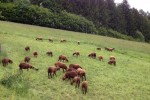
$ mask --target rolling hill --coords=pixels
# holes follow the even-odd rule
[[[0,43],[2,48],[2,52],[0,54],[0,60],[4,57],[12,58],[14,64],[10,64],[6,67],[3,67],[0,61],[0,98],[3,100],[9,99],[10,100],[27,100],[52,100],[50,99],[59,100],[109,100],[107,99],[116,100],[128,100],[132,99],[141,100],[150,100],[150,78],[149,74],[150,70],[150,45],[146,43],[137,42],[118,39],[107,37],[88,34],[68,31],[30,25],[14,23],[10,22],[0,21]],[[88,84],[89,86],[87,95],[83,95],[80,88],[76,88],[70,85],[70,80],[63,81],[62,78],[64,73],[62,71],[58,71],[57,75],[58,76],[48,80],[47,73],[47,69],[49,66],[53,66],[56,61],[57,63],[58,57],[58,56],[62,54],[66,55],[69,59],[67,66],[72,63],[76,63],[81,65],[86,71]],[[39,71],[31,70],[27,71],[25,69],[21,75],[18,65],[23,61],[25,56],[30,56],[32,65],[39,69]],[[92,52],[96,52],[98,56],[99,55],[104,55],[104,62],[99,62],[98,58],[94,59],[88,57],[87,55]],[[115,66],[108,65],[107,63],[111,55],[115,56],[117,60],[117,65]],[[115,51],[111,52],[104,50],[104,47],[111,47],[115,48]],[[54,57],[47,57],[46,52],[50,50],[53,51]],[[35,59],[31,54],[35,51],[39,52],[39,56]],[[72,52],[79,51],[81,55],[77,57],[72,56]],[[27,46],[31,46],[31,52],[25,52],[24,48]],[[42,37],[46,40],[40,41],[36,41],[35,38],[37,37]],[[66,43],[60,43],[61,38],[68,40]],[[51,38],[55,41],[52,43],[46,39]],[[100,46],[103,49],[100,51],[95,49]],[[82,43],[78,46],[76,41],[80,41]]]

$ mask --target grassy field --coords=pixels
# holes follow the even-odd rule
[[[150,100],[150,44],[143,43],[123,40],[107,37],[67,31],[36,26],[20,24],[8,22],[0,21],[0,43],[2,47],[2,51],[0,54],[0,60],[4,57],[11,58],[14,62],[13,64],[3,68],[0,61],[0,100],[63,100]],[[87,95],[83,95],[80,87],[79,89],[71,86],[69,81],[62,81],[63,74],[60,70],[57,74],[57,76],[52,79],[48,79],[47,74],[47,68],[54,65],[54,63],[58,60],[58,56],[62,54],[66,55],[69,59],[67,66],[72,63],[76,63],[81,65],[85,69],[86,69],[89,86]],[[20,74],[18,65],[21,61],[22,63],[25,56],[31,56],[31,64],[37,68],[39,68],[39,71],[31,70],[28,71],[24,70],[23,74]],[[100,62],[97,57],[97,59],[92,59],[87,57],[87,55],[92,52],[96,52],[98,56],[99,55],[104,55],[104,62]],[[117,60],[117,66],[112,66],[107,64],[108,60],[111,55],[115,56]],[[53,43],[48,42],[48,40],[40,41],[35,40],[36,37],[42,37],[47,39],[52,37],[54,41]],[[114,47],[116,51],[112,52],[104,51],[104,47]],[[81,56],[77,58],[72,56],[73,51],[80,51]],[[54,57],[47,57],[46,52],[50,50],[53,51]],[[39,54],[38,58],[33,58],[32,53],[33,51],[37,51]],[[30,46],[32,51],[28,52],[24,51],[25,46]],[[67,43],[60,43],[60,38],[67,39]],[[97,47],[101,47],[103,49],[100,51],[96,50]],[[81,45],[77,45],[76,41],[81,41]]]

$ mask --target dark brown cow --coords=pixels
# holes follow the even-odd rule
[[[77,44],[80,45],[80,41],[77,41]]]
[[[30,47],[28,45],[26,48],[25,46],[25,51],[30,51]]]
[[[3,66],[9,65],[8,64],[8,63],[12,64],[13,62],[11,59],[7,58],[3,58],[2,61]]]
[[[43,40],[43,38],[41,37],[37,37],[36,40]]]
[[[31,58],[30,57],[26,57],[23,59],[25,60],[23,61],[28,63],[29,62]]]
[[[53,40],[51,39],[47,39],[50,41],[48,42],[53,42]]]
[[[97,50],[101,50],[101,48],[97,48]]]
[[[66,78],[70,80],[72,77],[72,79],[76,76],[78,75],[76,71],[69,71],[67,72],[66,72],[62,79],[65,80]]]
[[[52,79],[52,75],[53,73],[53,78],[55,74],[57,77],[56,72],[61,68],[59,67],[49,67],[48,70],[48,78],[50,78],[50,75]]]
[[[31,69],[39,70],[35,68],[31,65],[27,63],[20,63],[19,66],[20,70],[23,71],[22,69],[27,69],[27,72],[30,68]]]
[[[91,52],[88,56],[88,57],[95,58],[96,58],[96,53],[94,51],[92,54]]]
[[[37,52],[33,52],[33,56],[36,57],[38,56],[38,53]]]
[[[80,56],[80,53],[77,51],[73,53],[73,57],[75,54],[76,56]]]
[[[66,56],[64,55],[60,55],[58,61],[63,61],[64,63],[64,61],[68,62],[68,60]]]
[[[52,57],[53,55],[52,51],[49,51],[46,53],[47,55]]]
[[[83,81],[81,85],[82,90],[83,94],[86,94],[87,92],[88,86],[88,82],[87,81]]]
[[[107,62],[109,63],[108,64],[112,65],[112,63],[115,67],[116,65],[116,61],[115,60],[111,60]]]

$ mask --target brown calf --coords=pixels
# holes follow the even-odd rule
[[[88,82],[87,81],[83,81],[81,85],[82,90],[83,94],[86,94],[87,92],[88,86]]]
[[[77,76],[75,76],[71,83],[72,86],[74,82],[76,83],[75,88],[78,87],[79,89],[80,83],[80,78]]]
[[[101,55],[97,57],[100,59],[98,60],[103,61],[103,56]]]
[[[86,81],[86,73],[84,69],[79,68],[78,67],[77,72],[80,77],[81,79],[82,77],[82,82],[84,78]]]

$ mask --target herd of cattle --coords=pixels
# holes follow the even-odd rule
[[[54,65],[56,66],[53,66],[49,67],[47,71],[48,73],[48,78],[52,78],[52,77],[57,74],[55,73],[61,69],[62,69],[64,73],[65,72],[64,76],[63,76],[62,80],[68,79],[70,80],[72,79],[71,83],[69,84],[73,85],[75,83],[76,85],[74,86],[79,88],[80,84],[80,78],[81,78],[83,82],[82,81],[81,86],[83,94],[86,94],[88,86],[88,82],[86,80],[86,73],[85,69],[84,69],[78,64],[70,64],[68,68],[66,64],[65,63],[65,62],[69,62],[68,57],[64,55],[60,55],[58,58],[58,60]],[[34,67],[30,64],[29,63],[31,59],[31,58],[27,56],[24,58],[24,62],[22,62],[19,64],[19,68],[23,73],[23,69],[28,69],[26,70],[33,69],[34,69],[38,71],[38,69]],[[8,64],[8,63],[12,64],[14,62],[11,59],[7,58],[3,58],[2,61],[3,66],[9,65]],[[112,65],[112,63],[115,67],[116,63],[116,60],[114,56],[110,56],[108,63],[108,64]],[[96,54],[97,53],[93,52],[89,54],[88,57],[94,58],[94,59],[96,58]],[[47,55],[53,57],[53,52],[51,51],[46,52]],[[80,52],[77,51],[72,54],[74,56],[80,56]],[[105,50],[113,52],[114,48],[106,48],[105,46]],[[33,52],[33,56],[37,58],[38,56],[38,52]],[[30,52],[30,48],[28,45],[26,48],[25,46],[25,51]],[[102,55],[98,56],[98,58],[100,61],[103,61],[103,56]],[[36,40],[43,40],[43,38],[36,38]],[[61,42],[65,42],[67,41],[63,39],[61,40],[59,41]],[[51,42],[53,42],[53,40],[51,39],[47,39]],[[77,44],[80,45],[80,41],[77,41]],[[97,48],[97,50],[101,50],[101,48]]]

